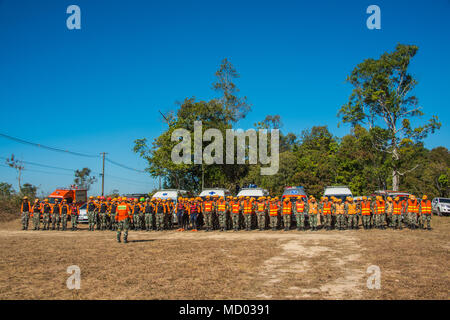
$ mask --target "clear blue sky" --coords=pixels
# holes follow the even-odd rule
[[[410,68],[419,83],[415,92],[427,117],[437,114],[443,124],[441,131],[426,139],[426,147],[431,148],[441,145],[449,148],[450,48],[450,0],[422,1],[132,1],[101,1],[97,0],[45,1],[0,0],[0,104],[2,112],[0,132],[43,144],[85,153],[108,152],[111,159],[139,169],[145,168],[145,162],[132,152],[133,139],[146,137],[151,141],[166,128],[157,110],[165,112],[175,109],[175,102],[191,96],[206,100],[216,95],[211,89],[215,71],[223,57],[228,57],[242,75],[237,85],[253,105],[253,111],[237,126],[245,130],[268,114],[281,114],[284,130],[297,133],[314,125],[327,124],[334,135],[341,136],[349,132],[349,126],[338,127],[337,110],[347,101],[351,88],[344,80],[354,66],[365,58],[378,57],[382,52],[394,50],[396,43],[419,45],[419,51]],[[0,137],[0,157],[7,157],[12,153],[24,160],[67,168],[80,168],[87,166],[96,172],[101,170],[101,160],[56,153],[10,141]],[[118,188],[122,193],[150,191],[158,183],[146,175],[133,172],[107,163],[106,172],[106,193]],[[69,185],[74,179],[71,172],[28,165],[22,180],[37,185],[46,193],[57,187]],[[81,30],[68,30],[66,26],[66,9],[71,3],[81,7]],[[366,26],[366,9],[371,3],[381,7],[381,30],[368,30]],[[0,181],[11,183],[17,188],[16,172],[3,166],[4,160],[0,158]],[[93,187],[93,193],[98,193],[102,184],[98,183]]]

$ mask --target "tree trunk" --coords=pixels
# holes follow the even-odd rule
[[[398,147],[397,146],[396,140],[394,137],[392,140],[393,150],[392,154],[393,162],[392,182],[392,187],[393,191],[398,191],[399,189],[399,174],[398,170],[397,163],[399,159]]]

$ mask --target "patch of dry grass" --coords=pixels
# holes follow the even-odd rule
[[[19,219],[0,224],[0,299],[287,299],[449,299],[450,276],[448,270],[450,244],[449,240],[450,218],[433,217],[433,231],[390,230],[297,232],[210,232],[130,232],[130,244],[116,244],[114,232],[106,231],[87,232],[85,224],[82,231],[21,231]],[[382,273],[382,290],[368,290],[366,286],[366,268],[372,264],[380,266]],[[75,294],[66,288],[67,268],[71,265],[78,265],[81,269],[81,289]]]

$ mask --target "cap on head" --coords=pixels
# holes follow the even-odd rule
[[[427,199],[427,195],[423,195],[422,199],[424,200]]]
[[[363,195],[362,200],[367,200],[367,198],[368,197],[364,196]]]

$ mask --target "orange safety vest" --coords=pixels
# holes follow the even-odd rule
[[[258,202],[257,205],[257,211],[259,212],[263,212],[265,209],[265,203],[263,202]]]
[[[303,201],[297,201],[296,204],[296,212],[298,213],[302,213],[304,212],[305,204]]]
[[[396,215],[401,215],[402,207],[402,201],[397,201],[399,202],[394,201],[393,204],[393,214]]]
[[[212,202],[209,201],[204,203],[204,208],[205,212],[211,212],[212,210]]]
[[[130,205],[125,202],[124,202],[120,204],[119,204],[117,208],[116,220],[119,221],[125,220],[126,219],[130,217],[131,208]]]
[[[417,200],[411,201],[411,199],[409,199],[408,202],[408,212],[414,213],[418,213],[418,205]]]
[[[345,213],[345,204],[343,203],[339,204],[336,204],[336,212],[334,213],[341,215]]]
[[[309,202],[309,214],[317,214],[318,212],[318,206],[317,202]]]
[[[282,213],[284,214],[288,214],[289,216],[292,212],[292,206],[290,201],[286,202],[283,202],[283,206]]]
[[[378,214],[384,214],[385,212],[385,202],[383,201],[377,201],[376,204],[376,208],[375,213]]]
[[[218,206],[217,204],[218,211],[222,212],[226,210],[226,202],[224,201],[222,202],[218,202]]]
[[[422,200],[421,205],[421,213],[424,214],[431,214],[432,209],[431,205],[431,201],[429,200]]]
[[[366,216],[369,215],[370,215],[371,211],[371,205],[370,201],[363,201],[361,204],[361,214]]]
[[[278,205],[275,203],[271,203],[269,206],[269,215],[272,216],[277,216],[278,214]]]
[[[357,212],[357,204],[355,203],[347,203],[348,208],[347,209],[347,214],[351,215],[355,215]]]
[[[245,214],[251,214],[252,212],[252,202],[250,201],[244,201],[244,205],[243,212]]]
[[[324,203],[323,206],[323,215],[327,215],[331,214],[331,202],[326,202],[328,203]]]
[[[232,213],[239,213],[240,207],[240,206],[239,202],[233,202],[232,205]]]

